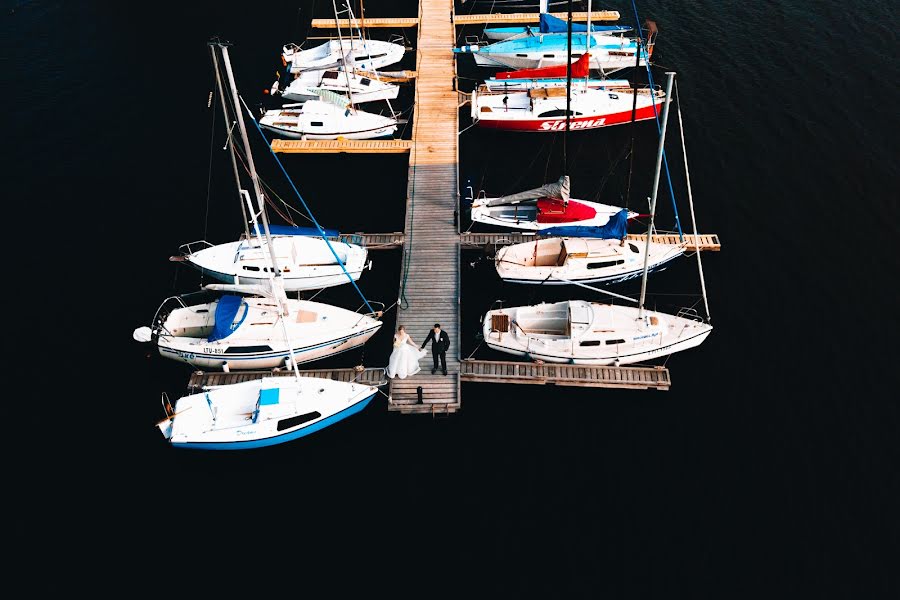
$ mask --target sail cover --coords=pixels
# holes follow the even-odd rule
[[[567,65],[563,64],[537,68],[512,71],[498,72],[495,76],[496,80],[520,79],[553,78],[559,77],[562,78],[567,77]],[[574,79],[587,77],[589,74],[589,66],[590,54],[586,53],[576,61],[572,63],[571,70],[571,77]]]
[[[567,33],[568,29],[567,21],[558,18],[548,13],[540,13],[540,33]],[[587,24],[572,23],[572,33],[582,33],[587,31]]]
[[[585,237],[609,239],[621,239],[625,237],[628,217],[628,209],[623,209],[611,217],[609,221],[603,226],[560,226],[544,229],[541,233],[545,235],[552,236]]]
[[[246,310],[240,321],[234,324],[234,320],[243,302],[240,296],[226,295],[219,299],[215,312],[215,322],[213,331],[207,339],[211,342],[226,338],[238,328],[246,317],[248,310]]]
[[[569,176],[563,175],[556,183],[546,184],[541,187],[506,196],[490,199],[484,204],[487,206],[495,206],[513,204],[517,204],[523,201],[542,198],[561,199],[565,204],[569,202],[570,181]]]

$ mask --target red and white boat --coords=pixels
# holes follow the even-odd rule
[[[564,131],[566,127],[567,92],[566,65],[499,73],[471,93],[471,119],[480,127],[514,131],[553,132]],[[626,80],[601,80],[588,78],[588,54],[573,64],[569,105],[571,116],[569,123],[570,130],[592,129],[631,122],[633,107],[635,121],[654,119],[660,110],[666,94],[660,89],[641,88],[634,91]],[[637,95],[636,107],[634,103],[635,91]]]
[[[476,198],[472,198],[471,217],[473,222],[510,228],[538,231],[564,226],[600,227],[606,225],[612,217],[618,214],[623,208],[569,197],[569,176],[562,176],[558,182],[503,197],[487,197],[482,193]],[[628,211],[627,215],[629,219],[639,216],[636,212]]]

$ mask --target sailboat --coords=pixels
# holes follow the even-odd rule
[[[508,71],[501,71],[490,77],[485,79],[483,84],[479,87],[481,96],[486,92],[501,92],[505,93],[523,91],[538,88],[564,88],[568,86],[568,77],[567,65],[559,65],[535,69],[528,69]],[[616,90],[627,88],[631,85],[627,79],[591,78],[588,63],[590,56],[584,53],[579,59],[571,64],[571,79],[578,79],[577,85],[594,89],[598,88]]]
[[[651,211],[643,258],[641,295],[637,307],[576,300],[489,310],[482,319],[482,332],[486,344],[493,349],[511,354],[549,362],[594,365],[610,365],[631,364],[689,349],[700,345],[712,331],[712,325],[702,319],[691,309],[683,309],[675,315],[647,310],[644,305],[651,252],[650,248],[665,135],[673,73],[669,73],[651,201]]]
[[[320,89],[315,92],[319,99],[306,101],[298,106],[287,106],[266,111],[259,120],[261,126],[272,132],[288,138],[318,140],[329,140],[341,138],[356,140],[384,138],[392,137],[398,128],[398,119],[356,109],[347,97],[325,89]]]
[[[544,285],[563,285],[573,283],[595,283],[612,284],[640,277],[643,271],[645,249],[638,242],[612,238],[567,236],[542,238],[500,248],[495,257],[495,267],[500,278],[507,282]],[[650,272],[662,270],[673,260],[684,254],[685,244],[664,244],[651,242],[649,249],[648,268]]]
[[[156,344],[161,356],[183,362],[199,368],[243,369],[272,368],[284,365],[289,357],[298,362],[306,362],[334,355],[359,346],[367,341],[382,326],[376,314],[363,314],[322,303],[288,299],[284,291],[285,273],[291,270],[285,266],[279,271],[271,266],[277,262],[274,242],[270,244],[271,230],[265,217],[265,208],[260,196],[258,212],[248,203],[254,224],[256,257],[260,264],[252,280],[238,278],[229,284],[209,284],[205,289],[258,295],[262,297],[244,297],[228,294],[211,301],[192,302],[194,295],[166,299],[157,311],[150,327],[139,327],[133,334],[134,340]],[[223,109],[227,111],[215,47],[210,45]],[[249,156],[249,146],[242,118],[239,113],[236,117],[244,146]],[[254,164],[250,159],[250,174],[256,190],[260,190]],[[237,98],[230,66],[225,63],[233,98]],[[295,236],[287,239],[312,241],[316,238]],[[240,191],[249,201],[249,193]]]
[[[352,36],[344,39],[333,39],[313,48],[303,50],[298,44],[290,43],[283,46],[282,51],[283,64],[288,67],[290,73],[296,74],[311,70],[319,70],[340,67],[351,60],[356,68],[363,70],[374,70],[400,62],[405,54],[405,47],[393,42],[366,39],[360,36]]]
[[[291,353],[297,363],[305,363],[336,355],[361,346],[377,332],[382,324],[377,313],[362,314],[329,304],[278,297],[262,287],[244,286],[238,290],[248,293],[258,293],[263,297],[255,297],[227,294],[207,302],[194,302],[190,296],[174,296],[166,299],[158,309],[151,326],[137,328],[132,336],[138,341],[154,343],[162,357],[185,363],[197,368],[225,370],[268,369],[286,366]],[[285,327],[289,333],[287,339],[281,333]],[[214,283],[206,289],[217,289]]]
[[[569,198],[570,178],[564,174],[557,182],[505,196],[495,197],[487,197],[483,191],[476,197],[472,198],[472,187],[469,188],[470,195],[468,199],[471,203],[471,220],[478,223],[531,231],[541,231],[562,226],[573,226],[596,227],[607,225],[612,218],[617,217],[625,220],[636,217],[638,213],[615,206]]]
[[[166,417],[156,425],[173,447],[208,450],[243,450],[275,445],[295,440],[320,430],[363,410],[378,392],[377,387],[354,382],[344,382],[323,378],[295,376],[265,377],[223,386],[212,386],[178,399],[174,406],[164,401]]]
[[[584,54],[590,54],[589,67],[600,70],[605,76],[616,71],[630,67],[646,65],[650,58],[658,31],[653,23],[648,23],[648,36],[646,42],[639,38],[627,38],[622,31],[617,35],[612,32],[595,32],[590,22],[591,4],[588,0],[588,21],[582,32],[578,32],[574,23],[570,34],[567,23],[546,14],[546,9],[542,6],[540,19],[541,25],[537,33],[527,28],[523,33],[484,45],[478,44],[468,44],[454,49],[454,53],[473,54],[476,65],[491,67],[503,67],[515,69],[529,69],[568,64],[575,58],[579,58]],[[573,47],[584,48],[584,53],[571,53]]]
[[[519,26],[486,28],[483,33],[487,39],[497,41],[525,35],[540,34],[567,33],[567,22],[543,11],[539,16],[539,25],[536,32],[531,26]],[[621,25],[591,25],[590,30],[593,34],[608,35],[619,33],[626,33],[632,31],[631,26]],[[572,24],[572,33],[586,33],[588,29],[587,25],[579,24]]]

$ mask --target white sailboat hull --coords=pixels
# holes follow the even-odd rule
[[[399,87],[390,83],[348,72],[335,70],[317,71],[302,74],[295,79],[281,92],[284,99],[294,102],[303,102],[319,99],[316,90],[326,90],[346,95],[356,104],[375,101],[396,99],[399,92]]]
[[[216,302],[178,308],[168,313],[154,332],[159,354],[163,357],[186,363],[198,368],[232,370],[265,369],[289,366],[289,354],[292,350],[296,363],[305,363],[332,356],[361,346],[377,332],[383,323],[372,317],[327,304],[297,300],[287,300],[287,306],[290,314],[281,320],[276,300],[248,297],[241,301],[247,307],[236,315],[237,327],[225,338],[208,341],[215,325]],[[284,332],[287,328],[287,340]]]
[[[567,285],[571,283],[614,283],[640,277],[643,273],[645,250],[644,243],[629,241],[623,244],[618,239],[566,238],[548,238],[506,246],[498,251],[495,260],[495,267],[502,280],[512,283],[547,285]],[[651,242],[647,263],[649,272],[664,269],[668,262],[682,255],[685,245],[661,244]]]
[[[363,111],[349,107],[343,107],[327,102],[312,100],[306,102],[298,108],[268,110],[259,121],[261,126],[284,137],[294,139],[327,140],[340,138],[361,140],[391,137],[397,130],[397,123],[396,119]]]
[[[294,45],[287,45],[283,47],[282,57],[285,65],[289,65],[290,73],[299,73],[309,70],[320,70],[351,63],[353,68],[363,70],[375,70],[399,62],[405,53],[405,47],[390,42],[353,37],[340,40],[334,39],[309,49],[304,50]]]
[[[272,235],[275,253],[286,291],[298,291],[320,289],[349,283],[348,276],[357,281],[366,267],[367,249],[361,246],[334,241],[329,242],[344,266],[339,265],[323,239],[304,236],[290,236]],[[184,260],[202,272],[224,283],[250,285],[267,285],[269,281],[270,258],[266,241],[260,245],[255,241],[240,240],[205,248],[185,256]]]
[[[294,440],[320,430],[360,411],[369,403],[378,390],[372,386],[311,377],[281,377],[264,378],[228,385],[208,388],[198,393],[181,397],[175,404],[173,413],[158,425],[173,447],[210,450],[241,450],[270,446]]]
[[[609,305],[582,301],[569,301],[548,304],[542,303],[534,306],[514,307],[488,311],[483,320],[483,332],[485,343],[494,350],[545,362],[592,365],[632,364],[690,349],[700,345],[712,330],[712,325],[693,319],[645,310],[640,318],[638,307]]]

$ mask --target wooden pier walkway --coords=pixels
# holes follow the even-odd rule
[[[330,140],[296,140],[274,139],[271,144],[272,151],[278,153],[409,153],[413,145],[411,140],[394,139],[386,140],[350,140],[346,139]]]
[[[358,18],[352,19],[333,19],[319,18],[310,20],[313,28],[325,29],[348,28],[351,24],[355,28],[362,26],[369,28],[392,28],[415,27],[419,25],[420,18],[412,17],[367,17],[363,20]],[[462,25],[492,23],[502,23],[523,24],[539,22],[539,13],[528,13],[461,14],[455,16],[455,25]],[[609,10],[591,11],[591,21],[615,21],[620,19],[619,11]],[[573,12],[573,22],[585,22],[587,18],[587,11]],[[564,12],[555,12],[551,15],[567,21],[568,15]],[[421,0],[422,3],[430,0]],[[452,10],[452,2],[450,8]]]
[[[532,241],[545,237],[538,234],[515,231],[500,233],[460,233],[462,248],[467,249],[482,247],[486,245],[497,246],[502,246]],[[721,251],[721,244],[717,234],[685,234],[684,238],[687,243],[686,250],[691,251]],[[651,237],[652,242],[663,244],[680,244],[678,234],[656,234]],[[644,242],[647,234],[627,234],[626,239],[634,241]]]
[[[207,386],[229,385],[269,376],[293,376],[293,371],[289,369],[279,369],[281,370],[238,371],[224,372],[220,371],[212,372],[196,371],[191,375],[188,385],[189,390],[195,390]],[[360,370],[353,368],[343,369],[316,369],[299,371],[301,376],[325,378],[346,382],[354,381],[363,384],[377,386],[386,384],[386,378],[383,368],[367,368]]]
[[[431,356],[422,359],[422,371],[413,377],[391,381],[389,409],[404,412],[455,412],[460,406],[459,378],[460,330],[459,236],[455,216],[458,206],[458,116],[457,93],[454,87],[455,63],[452,51],[455,41],[455,29],[452,22],[453,0],[420,0],[415,91],[412,137],[415,144],[410,152],[404,239],[397,323],[404,326],[415,343],[422,344],[434,323],[440,323],[452,340],[447,355],[448,375],[431,375]],[[418,386],[423,387],[423,404],[415,405]]]
[[[467,359],[460,362],[460,379],[465,382],[477,382],[556,385],[579,387],[589,387],[668,390],[671,384],[670,372],[665,367],[603,366],[593,366],[507,361],[491,361]]]

